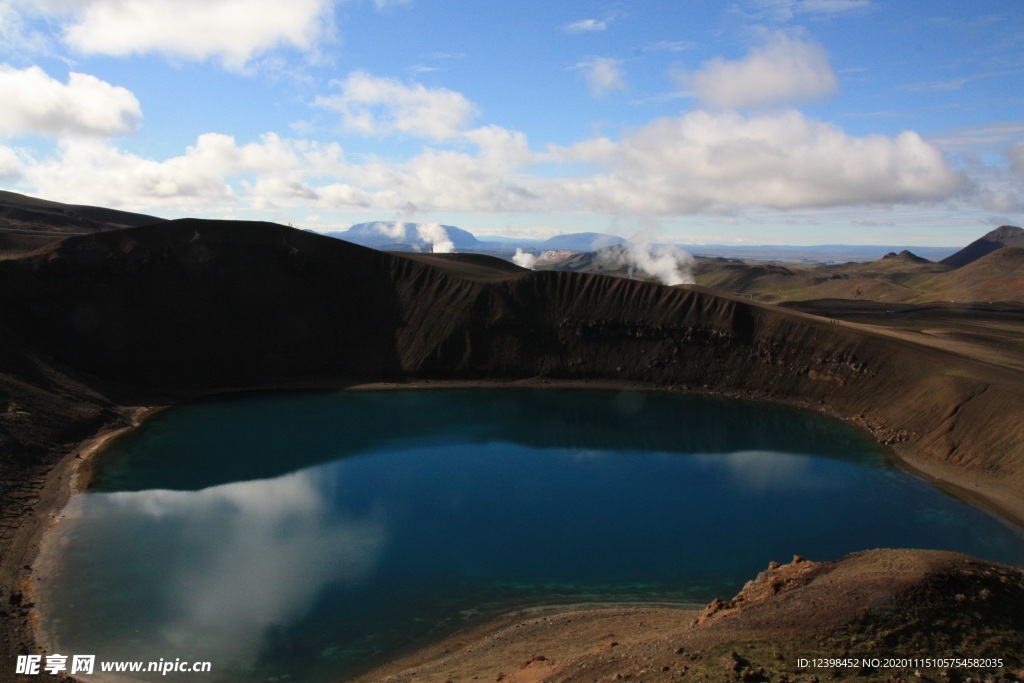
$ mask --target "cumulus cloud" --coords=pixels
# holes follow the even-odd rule
[[[265,197],[310,198],[312,189],[300,181],[308,175],[337,175],[344,166],[340,149],[335,145],[321,145],[283,140],[272,134],[265,135],[259,141],[240,145],[230,135],[204,134],[180,156],[158,161],[120,150],[103,140],[81,138],[62,140],[54,157],[23,162],[18,170],[22,184],[28,186],[34,194],[64,202],[97,204],[131,210],[150,211],[159,208],[206,210],[233,207],[240,201]],[[230,181],[255,175],[259,179],[252,185],[240,182],[241,198]]]
[[[531,164],[532,158],[526,135],[519,131],[514,131],[497,126],[491,125],[467,131],[462,137],[475,144],[478,149],[477,158],[488,168],[513,170]]]
[[[627,87],[621,60],[604,57],[596,57],[578,64],[574,68],[581,70],[591,93],[594,97],[601,98],[617,91],[625,91]]]
[[[485,154],[472,154],[450,150],[426,149],[420,154],[402,163],[391,163],[381,160],[374,160],[350,169],[349,179],[370,194],[375,205],[394,210],[403,210],[409,204],[423,211],[518,211],[542,202],[542,198],[534,194],[528,187],[537,185],[536,179],[520,175],[502,157],[490,158]]]
[[[595,19],[589,18],[570,23],[565,26],[564,30],[569,33],[601,32],[607,29],[607,22]]]
[[[38,0],[32,3],[16,0],[26,11],[40,12],[63,21],[63,42],[80,53],[119,56],[135,54],[156,53],[175,58],[192,60],[219,59],[227,68],[242,69],[253,57],[282,46],[309,51],[331,33],[332,0],[291,0],[285,3],[274,0],[82,0],[78,2],[63,0]]]
[[[140,105],[134,94],[125,88],[113,85],[88,74],[72,72],[66,84],[50,77],[41,68],[34,66],[21,70],[5,65],[0,65],[0,99],[4,104],[0,109],[0,135],[38,134],[52,136],[75,135],[105,136],[129,132],[136,129],[142,117]]]
[[[438,141],[454,137],[467,126],[476,114],[476,107],[461,94],[444,88],[428,88],[420,84],[407,85],[396,79],[378,77],[362,72],[352,72],[340,85],[341,92],[333,96],[316,98],[316,105],[340,113],[344,124],[347,128],[367,134],[376,135],[398,132]]]
[[[0,181],[15,182],[21,178],[23,164],[17,153],[12,149],[8,147],[0,145]]]
[[[793,109],[782,112],[749,117],[733,112],[691,112],[677,118],[660,119],[634,131],[618,143],[602,138],[568,148],[550,148],[550,158],[569,163],[591,163],[604,171],[560,182],[563,204],[576,204],[600,211],[649,215],[690,214],[707,210],[729,210],[747,205],[779,209],[929,201],[948,197],[962,189],[962,178],[947,164],[941,151],[911,131],[892,137],[877,135],[855,138],[833,125],[810,119]]]
[[[961,194],[967,186],[959,172],[952,169],[939,149],[911,131],[894,136],[852,136],[834,126],[790,110],[754,116],[699,111],[651,122],[617,141],[598,137],[567,147],[549,147],[545,153],[532,152],[523,133],[490,126],[464,132],[456,141],[477,145],[473,152],[429,146],[407,160],[368,158],[349,163],[339,145],[282,139],[272,133],[245,145],[226,135],[203,134],[182,155],[159,161],[122,151],[102,139],[70,138],[61,141],[53,157],[34,160],[12,152],[0,154],[5,177],[17,177],[25,190],[60,201],[99,204],[147,212],[163,207],[193,211],[277,207],[329,210],[364,208],[402,212],[412,205],[417,211],[478,212],[582,212],[643,216],[686,215],[760,208],[778,210],[848,206],[887,206],[946,200]]]
[[[715,107],[725,109],[738,109],[784,103],[794,103],[819,99],[832,94],[836,88],[836,78],[829,64],[828,56],[821,46],[777,32],[770,35],[764,45],[754,48],[743,59],[733,60],[717,58],[705,63],[695,72],[689,75],[689,80],[700,101]]]
[[[1024,142],[1018,141],[1005,148],[1006,157],[1009,161],[1009,166],[984,164],[979,159],[967,160],[971,170],[971,185],[972,199],[981,206],[991,211],[1003,213],[1024,213]]]

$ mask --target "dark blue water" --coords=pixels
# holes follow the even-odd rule
[[[213,668],[202,680],[342,680],[374,663],[491,614],[528,605],[610,599],[705,602],[730,597],[771,560],[788,561],[794,553],[821,560],[876,546],[956,549],[992,560],[1024,566],[1024,539],[1020,532],[890,466],[875,444],[843,424],[779,406],[674,395],[604,392],[462,391],[288,394],[206,402],[168,410],[114,445],[100,460],[88,493],[76,497],[49,544],[54,573],[39,584],[44,626],[61,652],[97,654],[100,660],[210,660]]]

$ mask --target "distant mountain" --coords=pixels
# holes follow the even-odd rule
[[[948,257],[956,251],[956,247],[938,247],[893,245],[823,245],[803,246],[781,245],[683,245],[681,246],[695,256],[702,257],[720,257],[749,260],[790,262],[797,263],[834,263],[879,261],[887,254],[908,251],[919,257],[923,257],[933,262]]]
[[[908,250],[904,250],[899,253],[890,252],[883,256],[879,261],[888,262],[912,263],[927,264],[933,263],[927,259],[920,257]]]
[[[567,250],[581,252],[589,252],[612,246],[625,244],[626,240],[621,237],[593,232],[576,233],[557,235],[548,239],[541,243],[540,248],[544,250]]]
[[[330,236],[372,248],[405,251],[430,251],[432,247],[440,246],[447,240],[455,251],[477,248],[481,243],[470,233],[457,227],[432,223],[421,223],[386,221],[379,221],[353,225],[346,231],[327,233]]]
[[[992,231],[940,262],[942,264],[958,268],[973,262],[990,253],[1004,247],[1024,247],[1024,230],[1019,227],[1004,225]]]

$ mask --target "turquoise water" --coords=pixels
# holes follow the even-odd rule
[[[676,395],[579,391],[469,390],[282,394],[197,403],[168,410],[118,442],[100,459],[88,492],[74,498],[50,542],[53,573],[38,585],[43,624],[58,652],[97,654],[99,660],[210,660],[213,671],[201,680],[341,681],[377,662],[494,613],[540,603],[609,599],[698,601],[729,597],[772,560],[833,559],[861,549],[896,546],[959,550],[1000,562],[1024,566],[1024,536],[1018,531],[890,466],[874,443],[843,424],[779,406]]]

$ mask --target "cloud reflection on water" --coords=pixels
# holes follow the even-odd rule
[[[157,633],[141,638],[158,658],[179,651],[196,660],[206,643],[211,653],[241,662],[253,661],[269,628],[294,624],[312,607],[319,593],[333,583],[357,583],[373,570],[389,538],[384,514],[375,508],[360,516],[340,513],[330,502],[330,492],[325,490],[324,473],[316,468],[272,479],[223,485],[194,492],[159,490],[92,495],[88,503],[94,519],[108,528],[128,519],[153,527],[155,546],[140,545],[133,538],[135,523],[126,523],[123,538],[126,554],[171,550],[161,554],[166,580],[154,581],[145,588],[158,593],[167,617],[160,620]]]
[[[716,454],[697,454],[689,457],[703,468],[722,471],[731,477],[734,485],[747,491],[758,492],[807,491],[833,487],[837,484],[833,478],[821,476],[814,471],[814,459],[803,455],[760,450],[750,450]]]

